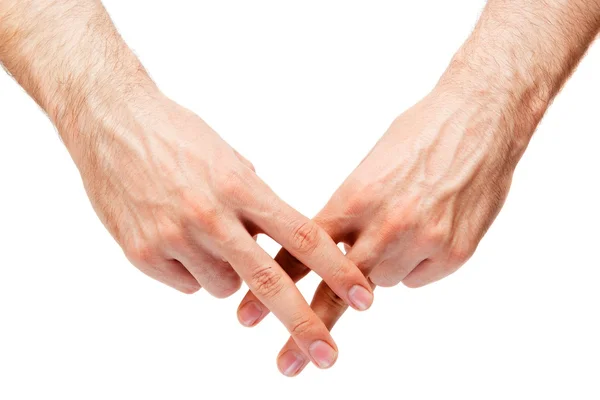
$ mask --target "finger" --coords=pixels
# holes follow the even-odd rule
[[[373,300],[373,293],[366,278],[360,270],[343,254],[329,234],[315,222],[308,219],[278,198],[274,193],[269,192],[254,209],[249,209],[246,216],[302,263],[322,277],[337,295],[354,308],[361,311],[369,308]]]
[[[351,250],[352,246],[346,243],[343,244],[345,252],[347,253]]]
[[[264,319],[270,312],[268,308],[263,305],[253,292],[249,290],[244,298],[239,305],[237,315],[241,324],[247,327],[251,327],[256,325]],[[274,259],[295,284],[310,272],[310,269],[306,267],[284,249],[281,249]]]
[[[251,291],[248,291],[238,307],[237,316],[241,324],[247,327],[251,327],[255,326],[259,323],[269,314],[270,310],[261,303]],[[306,276],[311,270],[294,257],[286,250],[282,248],[276,256],[275,259],[282,268],[290,277],[295,284]],[[350,252],[351,247],[348,243],[343,243],[346,253]],[[318,223],[322,226],[329,226],[328,224]]]
[[[331,329],[342,315],[347,309],[347,305],[323,280],[317,289],[310,306],[324,323],[328,329]],[[359,242],[351,248],[347,255],[351,260],[355,260],[356,264],[361,266],[361,270],[368,274],[373,270],[375,265],[380,261],[380,258],[372,253],[367,240]],[[369,281],[369,287],[373,290],[376,286],[373,282]]]
[[[200,290],[201,286],[188,270],[177,260],[163,260],[150,264],[146,264],[142,266],[138,267],[144,274],[173,288],[183,293],[192,294]]]
[[[470,247],[465,247],[455,246],[451,249],[442,249],[414,269],[402,282],[408,287],[415,288],[420,287],[444,278],[455,272],[463,265],[467,262],[474,252],[474,248]]]
[[[321,282],[311,303],[311,307],[316,314],[323,322],[327,328],[331,331],[337,322],[348,308],[348,305],[344,302],[327,286],[325,282]],[[290,338],[279,353],[277,360],[278,368],[282,374],[291,377],[298,375],[304,369],[307,364],[306,360],[302,357],[298,347],[294,341]],[[375,290],[375,285],[371,283],[372,290]]]
[[[334,364],[337,357],[337,348],[329,332],[323,323],[310,308],[290,278],[281,268],[252,238],[240,225],[240,230],[231,233],[235,239],[226,245],[223,250],[224,256],[261,302],[272,311],[288,330],[298,345],[299,349],[320,368],[327,368]]]
[[[456,267],[442,263],[436,262],[431,259],[426,259],[413,269],[402,281],[403,284],[411,288],[418,288],[442,279],[446,277],[458,269],[458,267]]]
[[[369,276],[369,279],[378,286],[385,287],[392,287],[397,285],[404,279],[423,261],[423,256],[407,253],[395,254],[383,260],[375,267]]]
[[[248,291],[238,307],[237,316],[240,323],[247,327],[251,327],[255,326],[259,323],[269,314],[270,310],[263,305],[256,297],[252,291]],[[311,270],[290,254],[286,249],[282,248],[275,257],[275,261],[279,264],[287,275],[291,278],[294,283],[298,282],[306,276]],[[341,234],[337,234],[334,227],[341,228],[339,224],[330,223],[329,221],[321,221],[317,223],[325,229],[335,242]],[[344,243],[346,254],[351,248],[350,244]],[[316,216],[315,221],[319,218]]]
[[[339,319],[347,309],[348,305],[328,287],[323,280],[317,289],[317,293],[321,293],[320,297],[315,296],[311,304],[311,307],[318,317],[321,318],[327,329],[331,330]],[[289,338],[277,357],[277,363],[279,371],[286,376],[291,377],[298,375],[304,369],[308,362],[302,355],[297,345],[293,339]]]
[[[330,331],[348,308],[347,304],[323,281],[317,289],[311,303],[311,307],[315,313],[323,322]],[[299,356],[298,347],[294,341],[289,340],[279,354],[277,362],[279,370],[286,376],[294,376],[300,373],[307,363]],[[368,241],[361,241],[351,248],[347,255],[349,258],[354,260],[368,273],[378,261],[378,258],[373,256],[371,248],[367,245]],[[370,288],[374,289],[375,285],[370,282]]]
[[[199,246],[195,246],[187,250],[186,254],[180,254],[177,258],[183,265],[187,269],[206,291],[215,297],[220,298],[225,298],[238,291],[241,286],[241,280],[239,276],[233,269],[229,263],[213,256],[210,253]]]

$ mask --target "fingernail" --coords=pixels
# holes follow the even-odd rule
[[[337,352],[330,345],[323,341],[318,340],[309,345],[309,352],[311,356],[314,360],[319,368],[328,368],[333,365],[337,357]]]
[[[238,317],[241,323],[245,326],[250,327],[254,325],[259,319],[262,315],[262,309],[256,302],[252,301],[245,304],[238,312]]]
[[[363,287],[359,285],[354,285],[349,291],[349,298],[354,308],[355,308],[361,311],[367,310],[371,305],[373,301],[373,294]]]
[[[279,357],[278,364],[280,370],[285,376],[292,377],[298,374],[302,369],[307,362],[303,356],[293,351],[288,351]]]

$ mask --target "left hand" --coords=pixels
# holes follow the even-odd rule
[[[455,271],[468,260],[501,208],[508,193],[514,169],[528,142],[533,128],[530,123],[515,120],[510,117],[517,114],[494,106],[503,102],[479,98],[475,95],[464,96],[458,91],[450,91],[439,88],[395,120],[389,129],[363,161],[345,181],[314,220],[338,243],[343,242],[350,248],[347,255],[370,279],[373,285],[390,287],[401,282],[413,289],[443,278]],[[313,299],[312,308],[330,330],[348,306],[323,281]],[[297,375],[308,362],[291,338],[278,356],[278,364],[282,373],[289,376]],[[249,292],[240,305],[238,316],[248,327],[257,324],[269,311]],[[275,258],[296,282],[310,271],[283,249]]]

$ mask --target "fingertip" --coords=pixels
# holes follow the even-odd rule
[[[194,294],[200,290],[201,286],[195,281],[193,283],[185,284],[186,285],[172,286],[172,287],[182,293],[188,295]]]
[[[360,285],[355,285],[348,291],[348,296],[350,301],[350,305],[355,309],[360,311],[364,311],[370,308],[373,302],[374,298],[372,291]]]
[[[308,360],[301,353],[292,350],[288,350],[283,353],[278,357],[277,361],[277,365],[280,372],[285,376],[290,377],[294,377],[298,375],[306,366],[308,364]]]
[[[263,314],[263,308],[259,304],[254,301],[250,301],[240,306],[237,313],[238,319],[242,325],[248,327],[252,327],[258,324],[262,318]]]
[[[313,360],[313,363],[318,367],[322,369],[327,369],[333,366],[337,360],[338,354],[337,350],[333,348],[330,344],[322,340],[317,340],[309,346],[308,351]]]

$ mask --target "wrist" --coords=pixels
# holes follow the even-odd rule
[[[499,62],[497,57],[493,62],[475,54],[468,54],[462,49],[455,56],[434,90],[447,92],[477,102],[483,102],[494,108],[499,112],[512,115],[520,120],[519,130],[515,134],[530,136],[549,106],[556,91],[556,85],[546,76],[540,76],[523,64],[518,62],[513,63],[509,61]]]
[[[475,143],[483,137],[489,138],[492,145],[490,151],[504,160],[508,169],[513,169],[525,151],[536,128],[551,101],[542,93],[538,93],[535,85],[529,84],[515,75],[512,79],[493,77],[492,71],[481,71],[455,57],[447,71],[443,75],[429,96],[439,109],[440,123],[452,130],[457,129],[467,138]]]
[[[154,104],[160,101],[163,96],[153,82],[146,76],[140,76],[124,74],[115,75],[107,74],[105,78],[96,77],[92,79],[80,79],[80,83],[73,82],[69,91],[62,96],[55,96],[53,100],[48,103],[46,110],[50,118],[57,128],[65,144],[69,150],[78,146],[87,146],[89,142],[111,130],[130,124],[135,123],[136,119]]]
[[[467,114],[489,115],[490,121],[495,121],[492,125],[493,134],[500,137],[517,161],[525,150],[536,128],[551,102],[556,92],[555,84],[544,75],[538,75],[524,63],[512,62],[510,60],[500,61],[497,56],[492,60],[486,59],[485,55],[478,54],[477,49],[462,48],[455,56],[433,91],[435,96],[447,99],[446,104],[454,103],[457,110]],[[481,120],[480,116],[473,119]]]
[[[153,83],[148,82],[144,84],[119,85],[115,87],[105,86],[100,89],[91,91],[74,103],[67,104],[57,109],[57,119],[52,118],[65,145],[79,169],[102,162],[101,157],[112,154],[116,151],[118,143],[132,142],[136,140],[142,140],[143,130],[156,125],[156,121],[164,112],[168,105],[168,100]]]
[[[92,136],[100,134],[108,125],[123,125],[128,119],[136,120],[135,113],[162,96],[137,58],[120,37],[100,1],[88,1],[72,0],[56,1],[36,0],[29,2],[8,2],[0,7],[0,17],[2,24],[0,31],[0,60],[5,67],[46,112],[58,130],[70,151],[81,145],[87,146]]]
[[[548,107],[598,32],[599,28],[600,4],[583,0],[548,3],[540,2],[495,0],[489,1],[472,34],[459,50],[439,82],[434,91],[449,94],[467,103],[477,103],[496,112],[509,122],[510,138],[527,143]]]

